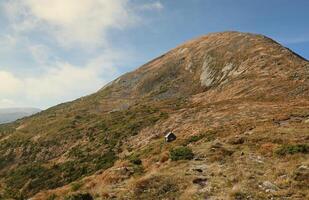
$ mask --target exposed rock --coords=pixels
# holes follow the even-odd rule
[[[269,181],[264,181],[259,187],[263,188],[266,192],[274,192],[279,190],[279,188],[274,184]]]
[[[193,169],[193,171],[196,171],[202,173],[204,171],[202,169],[196,168],[197,169]]]
[[[215,78],[215,72],[212,68],[211,65],[213,61],[213,58],[207,55],[202,66],[202,72],[200,77],[201,85],[204,86],[209,87],[214,82]]]
[[[207,178],[196,178],[194,179],[193,179],[192,183],[195,184],[197,184],[201,186],[205,186],[207,182]]]
[[[301,165],[301,166],[297,168],[294,172],[294,180],[299,181],[304,181],[306,180],[309,184],[309,167],[305,165]]]
[[[245,138],[243,137],[235,136],[237,137],[230,138],[228,141],[229,144],[236,145],[243,144],[245,142]]]

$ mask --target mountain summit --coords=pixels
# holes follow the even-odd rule
[[[236,32],[224,32],[210,34],[187,42],[133,71],[121,76],[93,94],[73,101],[59,105],[37,114],[0,127],[0,198],[9,199],[32,197],[31,199],[205,199],[302,199],[309,198],[307,189],[309,172],[309,62],[271,39],[261,35]],[[174,141],[166,142],[164,136],[172,132],[175,136]]]

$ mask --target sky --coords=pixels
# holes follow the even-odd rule
[[[204,0],[43,0],[0,0],[0,108],[17,107],[35,107],[43,109],[93,93],[122,74],[135,69],[141,65],[188,40],[211,32],[232,31],[250,32],[263,34],[276,40],[305,58],[309,60],[309,1],[304,0]]]

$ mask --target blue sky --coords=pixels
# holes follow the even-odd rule
[[[0,107],[22,107],[27,106],[45,108],[95,92],[105,84],[123,73],[134,69],[153,58],[190,39],[207,33],[231,30],[259,33],[266,35],[276,40],[309,60],[309,0],[261,0],[257,1],[249,0],[124,0],[1,0],[0,5]]]

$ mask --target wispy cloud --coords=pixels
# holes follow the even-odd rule
[[[34,105],[38,105],[44,108],[62,102],[74,99],[87,94],[91,91],[96,91],[105,84],[113,77],[119,74],[115,66],[116,58],[114,54],[110,55],[106,54],[89,61],[88,65],[83,67],[79,66],[75,66],[69,63],[54,63],[54,66],[46,66],[46,71],[45,71],[39,75],[31,76],[18,76],[8,71],[0,71],[0,79],[4,84],[0,84],[0,107],[4,107],[6,105],[10,105],[14,102],[19,105],[32,103]],[[20,101],[22,96],[22,103]]]
[[[40,31],[55,38],[60,45],[67,47],[78,45],[86,45],[87,47],[95,45],[103,45],[106,41],[106,36],[107,31],[113,28],[122,29],[135,23],[135,16],[127,5],[129,1],[125,0],[79,0],[78,2],[75,0],[10,0],[5,5],[5,9],[10,21],[12,27],[16,31],[23,32]]]
[[[128,60],[130,50],[126,49],[125,53],[114,48],[109,42],[108,34],[110,30],[117,30],[121,31],[129,27],[138,25],[141,20],[136,7],[151,11],[164,9],[160,1],[144,4],[134,5],[128,0],[10,0],[0,1],[1,14],[8,20],[7,31],[0,31],[0,45],[4,47],[0,49],[0,55],[14,57],[18,60],[26,59],[25,63],[18,61],[19,66],[0,66],[0,107],[33,106],[44,108],[94,92],[119,74],[119,63]],[[82,55],[90,49],[92,53],[88,58],[83,57],[83,62],[70,62],[66,56],[61,55],[57,52],[78,52],[73,55]],[[20,69],[25,69],[27,74],[19,73]]]
[[[159,1],[157,1],[155,2],[149,3],[141,5],[139,8],[139,9],[144,10],[160,10],[164,9],[164,8],[163,4]]]

